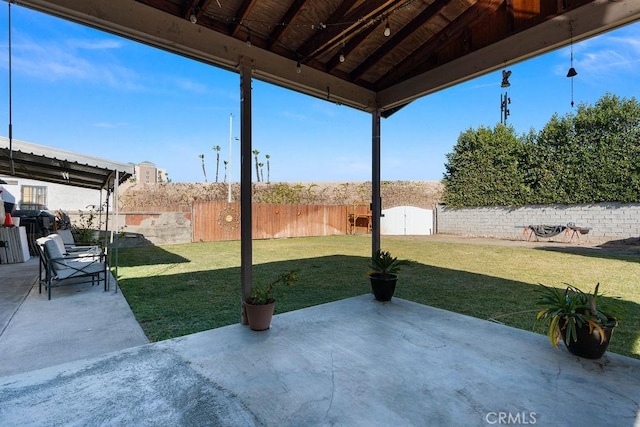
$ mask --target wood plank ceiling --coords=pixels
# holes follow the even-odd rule
[[[253,45],[375,91],[385,90],[398,82],[441,66],[452,60],[531,27],[541,22],[589,3],[593,0],[402,0],[350,0],[346,1],[308,0],[278,1],[270,0],[138,0],[143,3],[184,19],[194,18],[196,24]]]
[[[99,28],[231,70],[236,69],[241,60],[250,61],[256,77],[295,90],[368,111],[378,109],[385,116],[419,97],[568,44],[571,36],[577,41],[640,19],[640,0],[256,0],[34,0],[20,0],[21,4]]]

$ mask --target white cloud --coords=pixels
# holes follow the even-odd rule
[[[297,112],[286,111],[282,111],[281,114],[284,118],[299,121],[305,121],[309,118],[305,115]]]
[[[579,73],[599,80],[604,79],[609,79],[618,72],[625,71],[634,71],[640,61],[640,26],[635,25],[602,36],[587,40],[578,44],[574,45],[574,64]],[[566,49],[565,54],[569,56],[570,50]]]
[[[20,34],[12,50],[12,65],[16,74],[21,74],[46,81],[57,82],[65,80],[80,83],[84,82],[99,85],[107,85],[115,88],[127,90],[139,90],[143,89],[142,80],[135,71],[121,64],[110,55],[105,54],[105,51],[118,48],[122,44],[116,40],[83,40],[73,39],[61,42],[34,40],[24,34]]]
[[[188,79],[179,79],[175,82],[179,89],[186,91],[200,94],[204,94],[209,91],[208,86],[199,82]]]
[[[117,49],[121,48],[123,44],[120,40],[112,39],[89,40],[87,39],[70,39],[65,42],[72,49],[98,50]]]

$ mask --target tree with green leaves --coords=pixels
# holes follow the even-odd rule
[[[207,181],[206,171],[205,167],[204,154],[201,154],[198,156],[201,160],[202,164],[202,168],[204,176],[204,180],[206,184]]]
[[[478,130],[468,129],[459,136],[457,144],[454,148],[454,152],[447,155],[446,173],[443,181],[445,186],[444,199],[447,204],[454,207],[469,206],[522,205],[526,197],[527,191],[524,181],[524,175],[519,166],[522,164],[525,152],[522,142],[516,135],[513,127],[498,123],[494,129],[481,126]]]
[[[265,155],[267,170],[267,183],[270,183],[270,155],[268,154]]]
[[[215,181],[217,184],[218,180],[219,172],[219,167],[220,155],[221,147],[218,145],[217,145],[212,148],[216,153],[216,170]]]
[[[577,204],[611,202],[632,203],[640,202],[640,104],[633,98],[628,99],[606,94],[593,105],[580,104],[575,114],[571,113],[561,116],[555,114],[538,134],[531,130],[528,134],[516,137],[512,129],[499,125],[492,129],[482,127],[476,130],[470,129],[461,134],[453,152],[447,155],[444,196],[445,201],[452,207],[491,206],[520,206],[524,204]]]
[[[259,162],[258,158],[259,152],[257,149],[252,150],[252,152],[254,154],[255,160],[255,165],[257,178],[257,182],[260,182],[259,166]]]

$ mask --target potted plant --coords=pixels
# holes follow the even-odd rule
[[[401,266],[410,264],[410,260],[400,260],[392,256],[389,251],[378,250],[371,258],[370,269],[367,273],[370,279],[372,290],[376,300],[383,301],[390,301],[394,293],[398,276],[397,275]]]
[[[298,279],[297,272],[292,270],[281,274],[267,284],[254,285],[251,290],[249,298],[247,298],[244,304],[249,326],[252,330],[260,331],[269,329],[275,306],[275,301],[274,293],[277,285],[292,286]]]
[[[551,343],[556,347],[562,339],[570,353],[578,356],[591,359],[598,359],[606,352],[614,328],[619,323],[613,313],[621,311],[620,307],[613,305],[607,305],[599,300],[599,282],[592,293],[586,293],[574,286],[568,284],[564,291],[542,285],[537,290],[539,297],[537,304],[545,307],[537,313],[536,319],[548,322],[548,336]]]

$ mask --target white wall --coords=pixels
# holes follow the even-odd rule
[[[79,210],[86,211],[90,209],[86,206],[95,205],[96,210],[100,207],[100,201],[101,191],[33,180],[20,178],[8,177],[0,177],[8,183],[0,186],[3,191],[2,195],[4,201],[12,202],[16,204],[15,209],[20,209],[21,188],[23,185],[36,186],[43,186],[47,188],[47,210],[53,213],[57,210],[72,211],[77,211]],[[102,202],[105,203],[106,192],[102,191],[103,198]],[[110,206],[113,206],[111,199]]]
[[[523,239],[523,227],[530,225],[565,225],[569,223],[590,228],[588,238],[594,242],[604,242],[613,240],[636,239],[640,236],[640,204],[600,203],[587,205],[530,205],[519,208],[503,207],[468,208],[454,209],[441,205],[437,205],[437,233],[472,236],[518,239]],[[561,239],[563,235],[559,235],[556,239]]]
[[[402,206],[382,210],[383,217],[381,219],[381,235],[428,235],[432,234],[433,228],[433,211],[426,209],[410,206]]]

